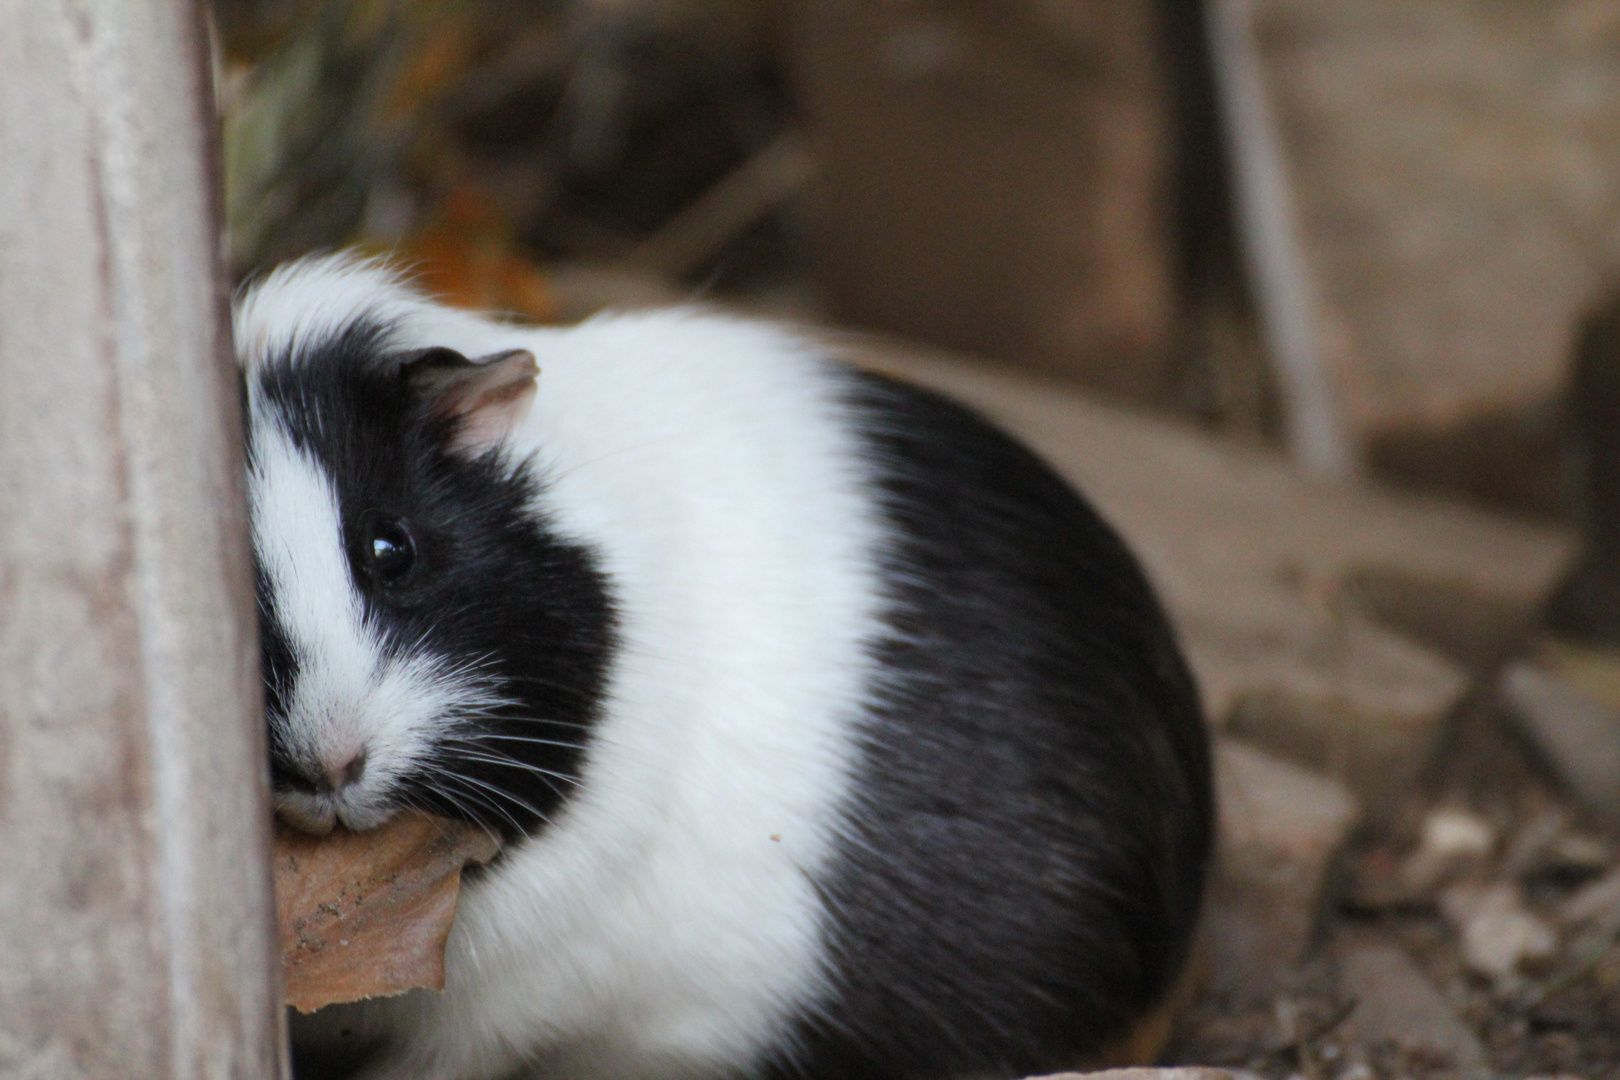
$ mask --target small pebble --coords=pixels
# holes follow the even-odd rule
[[[1461,808],[1441,807],[1431,811],[1424,817],[1419,845],[1402,865],[1401,876],[1407,887],[1424,893],[1489,858],[1495,849],[1498,837],[1495,828],[1480,816]]]
[[[1431,811],[1423,822],[1423,847],[1439,855],[1453,857],[1484,857],[1490,854],[1496,844],[1496,830],[1480,816],[1464,809],[1442,807]]]
[[[1464,960],[1471,969],[1501,983],[1511,982],[1522,968],[1550,960],[1557,952],[1558,935],[1548,923],[1524,907],[1517,886],[1503,883],[1488,886],[1458,885],[1446,889],[1440,896],[1441,913],[1458,929],[1462,942]]]

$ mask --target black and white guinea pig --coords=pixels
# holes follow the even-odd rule
[[[448,950],[446,990],[325,1010],[294,1029],[307,1052],[359,1047],[361,1076],[399,1078],[1018,1077],[1093,1061],[1149,1016],[1179,976],[1199,906],[1212,822],[1207,750],[1195,689],[1149,583],[1116,535],[1037,458],[969,412],[929,393],[838,365],[789,331],[694,310],[602,316],[571,329],[522,329],[434,305],[375,264],[329,256],[277,269],[238,299],[234,330],[247,385],[249,482],[277,812],[305,830],[366,829],[413,805],[505,833],[503,856],[466,884]]]

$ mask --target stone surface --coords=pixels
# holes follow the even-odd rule
[[[1389,628],[1386,615],[1406,593],[1447,594],[1468,600],[1445,610],[1496,624],[1533,610],[1551,589],[1573,551],[1570,538],[1559,531],[1508,521],[1450,503],[1308,480],[1276,455],[1223,443],[1188,426],[1107,406],[1054,382],[872,340],[842,344],[855,360],[941,390],[970,403],[1025,439],[1089,496],[1135,549],[1170,608],[1202,687],[1211,719],[1302,763],[1346,777],[1372,807],[1409,783],[1447,714],[1469,682],[1459,664]],[[1385,583],[1380,619],[1371,618],[1351,584],[1371,580]]]
[[[1404,425],[1452,425],[1467,414],[1551,396],[1563,374],[1575,319],[1620,252],[1620,6],[1611,0],[1560,0],[1523,4],[1473,0],[1361,0],[1351,4],[1312,0],[1255,0],[1256,30],[1267,84],[1294,183],[1306,256],[1323,306],[1323,337],[1347,414],[1363,434]]]
[[[1231,996],[1263,998],[1271,993],[1286,974],[1305,955],[1316,927],[1327,869],[1359,818],[1358,802],[1342,784],[1280,760],[1234,740],[1222,738],[1215,743],[1215,771],[1220,832],[1217,862],[1209,892],[1205,931],[1206,953],[1212,987]]]
[[[904,4],[799,3],[785,25],[793,86],[818,164],[806,238],[818,280],[841,319],[1018,362],[1061,369],[1099,386],[1138,398],[1164,398],[1175,376],[1170,349],[1175,313],[1167,79],[1154,9],[1129,0],[1001,5],[918,0]]]
[[[1465,1078],[1488,1074],[1487,1053],[1476,1034],[1460,1019],[1440,993],[1417,968],[1404,951],[1386,944],[1350,943],[1338,956],[1341,990],[1358,1003],[1343,1027],[1346,1036],[1366,1043],[1389,1042],[1405,1049],[1426,1051],[1444,1056]]]
[[[1535,662],[1519,661],[1504,669],[1500,682],[1501,691],[1517,719],[1572,794],[1586,808],[1613,824],[1620,824],[1620,711],[1566,676]]]

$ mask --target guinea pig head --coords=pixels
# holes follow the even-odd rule
[[[510,436],[527,415],[539,373],[532,353],[518,349],[472,360],[449,349],[391,350],[381,328],[356,324],[322,343],[301,345],[248,371],[248,477],[275,806],[282,819],[309,832],[375,827],[404,805],[471,820],[507,834],[530,834],[551,816],[575,785],[601,693],[613,634],[607,586],[589,550],[556,536],[537,507],[542,486],[529,457],[513,452]]]

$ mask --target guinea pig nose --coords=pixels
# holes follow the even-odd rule
[[[351,785],[359,782],[363,775],[367,764],[367,753],[362,749],[346,761],[336,764],[327,764],[324,773],[324,782],[321,786],[326,793],[336,793]]]

